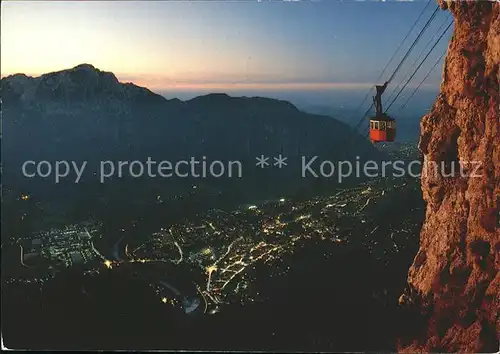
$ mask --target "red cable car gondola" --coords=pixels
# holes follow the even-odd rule
[[[376,96],[373,98],[376,109],[376,116],[370,119],[370,139],[373,143],[382,142],[393,142],[395,138],[396,134],[396,123],[394,119],[390,117],[382,111],[382,106],[381,97],[387,86],[388,82],[383,85],[376,85]]]

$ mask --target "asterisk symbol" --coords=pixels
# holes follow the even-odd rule
[[[275,162],[274,165],[277,166],[279,167],[277,168],[282,168],[282,167],[287,165],[287,163],[285,162],[287,159],[286,157],[282,157],[281,153],[278,158],[274,157]]]
[[[256,159],[258,162],[257,161],[256,166],[263,168],[270,165],[269,164],[267,161],[269,158],[264,156],[264,155],[259,156],[261,157],[256,157]]]

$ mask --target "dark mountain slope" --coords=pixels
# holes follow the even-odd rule
[[[380,154],[368,141],[357,135],[346,125],[330,117],[306,114],[288,102],[258,97],[231,97],[225,94],[210,94],[183,102],[177,99],[169,100],[146,89],[130,83],[120,83],[113,73],[100,71],[87,63],[74,68],[47,74],[34,78],[18,74],[1,79],[2,92],[4,184],[13,189],[39,190],[41,184],[48,196],[54,197],[59,191],[65,196],[72,187],[68,181],[63,194],[61,186],[54,186],[53,179],[31,179],[21,176],[21,166],[27,160],[54,162],[60,160],[88,161],[88,166],[76,193],[82,193],[82,185],[99,185],[99,162],[109,160],[145,161],[149,156],[153,161],[169,160],[173,162],[193,157],[200,161],[204,155],[207,161],[239,160],[243,166],[243,178],[234,180],[223,179],[167,180],[152,181],[148,178],[135,179],[132,186],[139,194],[145,190],[141,187],[161,183],[161,190],[176,193],[193,183],[206,184],[217,190],[240,190],[256,198],[264,198],[271,194],[292,194],[301,192],[313,186],[334,185],[336,178],[311,181],[301,177],[301,157],[319,156],[318,161],[348,159],[354,161],[359,154],[364,159],[381,159]],[[270,157],[270,163],[279,153],[287,157],[288,167],[280,170],[273,166],[263,170],[255,168],[255,157],[262,155]]]

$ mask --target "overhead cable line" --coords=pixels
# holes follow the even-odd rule
[[[406,53],[401,60],[399,64],[394,71],[387,82],[390,83],[406,60],[418,42],[425,31],[426,31],[430,24],[434,19],[440,7],[437,5],[434,11],[412,44]],[[354,130],[357,131],[364,119],[369,113],[374,104],[372,103],[369,108],[361,118],[356,125]]]
[[[439,63],[440,63],[442,59],[445,55],[447,51],[447,49],[445,49],[442,54],[431,68],[423,79],[414,90],[403,105],[401,107],[399,110],[400,113],[405,107],[406,107],[408,103],[418,90],[425,81],[434,70]]]
[[[422,29],[419,33],[417,37],[412,44],[398,66],[393,73],[387,82],[390,83],[401,67],[404,63],[407,58],[423,34],[429,26],[430,24],[434,19],[437,14],[437,13],[440,8],[438,5],[431,16]]]
[[[375,84],[377,84],[382,78],[391,63],[394,59],[404,43],[412,32],[415,27],[431,3],[433,1],[429,0],[424,8],[417,18],[408,32],[400,43],[399,45],[393,54],[377,79]],[[372,89],[371,87],[370,89],[355,112],[355,116],[357,114],[364,104],[367,99],[370,96]]]
[[[419,56],[413,62],[410,69],[405,73],[404,78],[392,91],[391,94],[384,104],[385,105],[389,102],[390,102],[394,95],[400,87],[403,82],[408,78],[408,76],[415,67],[415,66],[419,61],[432,43],[438,34],[442,29],[448,22],[448,20],[451,16],[452,15],[448,15],[439,27],[423,49],[422,50]]]
[[[440,41],[442,38],[447,32],[453,23],[453,21],[452,21],[443,32],[436,41],[432,47],[424,58],[407,81],[406,82],[405,84],[391,102],[387,108],[386,111],[387,112],[397,99],[406,87],[411,80],[415,75],[426,60]]]

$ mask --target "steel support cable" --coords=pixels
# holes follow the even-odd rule
[[[441,61],[441,60],[445,55],[447,53],[447,49],[445,49],[441,55],[428,72],[424,78],[414,90],[403,105],[399,110],[398,112],[400,112],[406,107],[408,103],[418,90]],[[369,139],[369,128],[365,129],[361,135],[367,139]]]
[[[419,21],[431,3],[433,1],[429,0],[424,8],[417,18],[408,32],[400,43],[399,45],[383,69],[376,81],[377,84],[382,78],[389,66],[394,59],[404,43],[408,38]],[[355,115],[356,115],[362,107],[371,93],[372,89],[373,88],[371,88],[366,95],[357,109],[356,108]]]
[[[420,39],[423,34],[429,26],[430,24],[434,19],[438,12],[440,8],[439,6],[436,6],[436,8],[422,29],[419,33],[417,37],[412,44],[398,66],[393,73],[387,82],[390,83],[401,67],[413,49]]]
[[[414,90],[403,105],[399,110],[398,112],[400,112],[406,107],[408,103],[422,85],[434,70],[441,61],[444,56],[445,56],[447,52],[446,48],[428,72],[423,79]],[[369,126],[368,128],[364,130],[362,134],[365,138],[369,138]],[[444,22],[440,27],[438,30],[442,29],[443,25],[447,22]],[[438,32],[436,32],[436,33],[432,38],[434,39],[436,36]],[[449,29],[449,25],[445,32]],[[426,49],[428,46],[427,44]]]
[[[437,6],[436,7],[434,11],[410,47],[400,62],[387,82],[390,83],[406,60],[413,49],[420,39],[421,37],[435,17],[440,8],[441,7]],[[358,122],[353,131],[357,131],[364,119],[368,114],[373,106],[373,102],[368,109]]]
[[[365,113],[364,114],[360,120],[357,124],[355,128],[355,131],[359,130],[358,129],[361,125],[364,119],[370,112],[374,105],[373,101],[372,103]]]
[[[417,58],[413,62],[410,69],[405,73],[404,78],[392,91],[391,94],[384,104],[385,105],[389,102],[390,102],[394,95],[400,87],[403,82],[407,79],[409,75],[415,67],[415,66],[420,60],[429,47],[434,41],[434,40],[448,22],[448,21],[451,16],[452,15],[448,15],[442,23],[428,42]]]
[[[427,54],[415,70],[414,72],[406,82],[404,86],[403,86],[387,108],[386,111],[387,112],[397,99],[415,75],[426,60],[443,37],[447,32],[453,23],[454,22],[450,22],[450,23],[447,27],[439,37],[434,44]]]
[[[418,90],[425,81],[434,70],[440,62],[441,60],[445,55],[447,51],[447,49],[446,49],[432,67],[428,72],[424,78],[418,85],[411,94],[406,101],[401,107],[398,112],[400,112],[406,107],[408,103]]]

